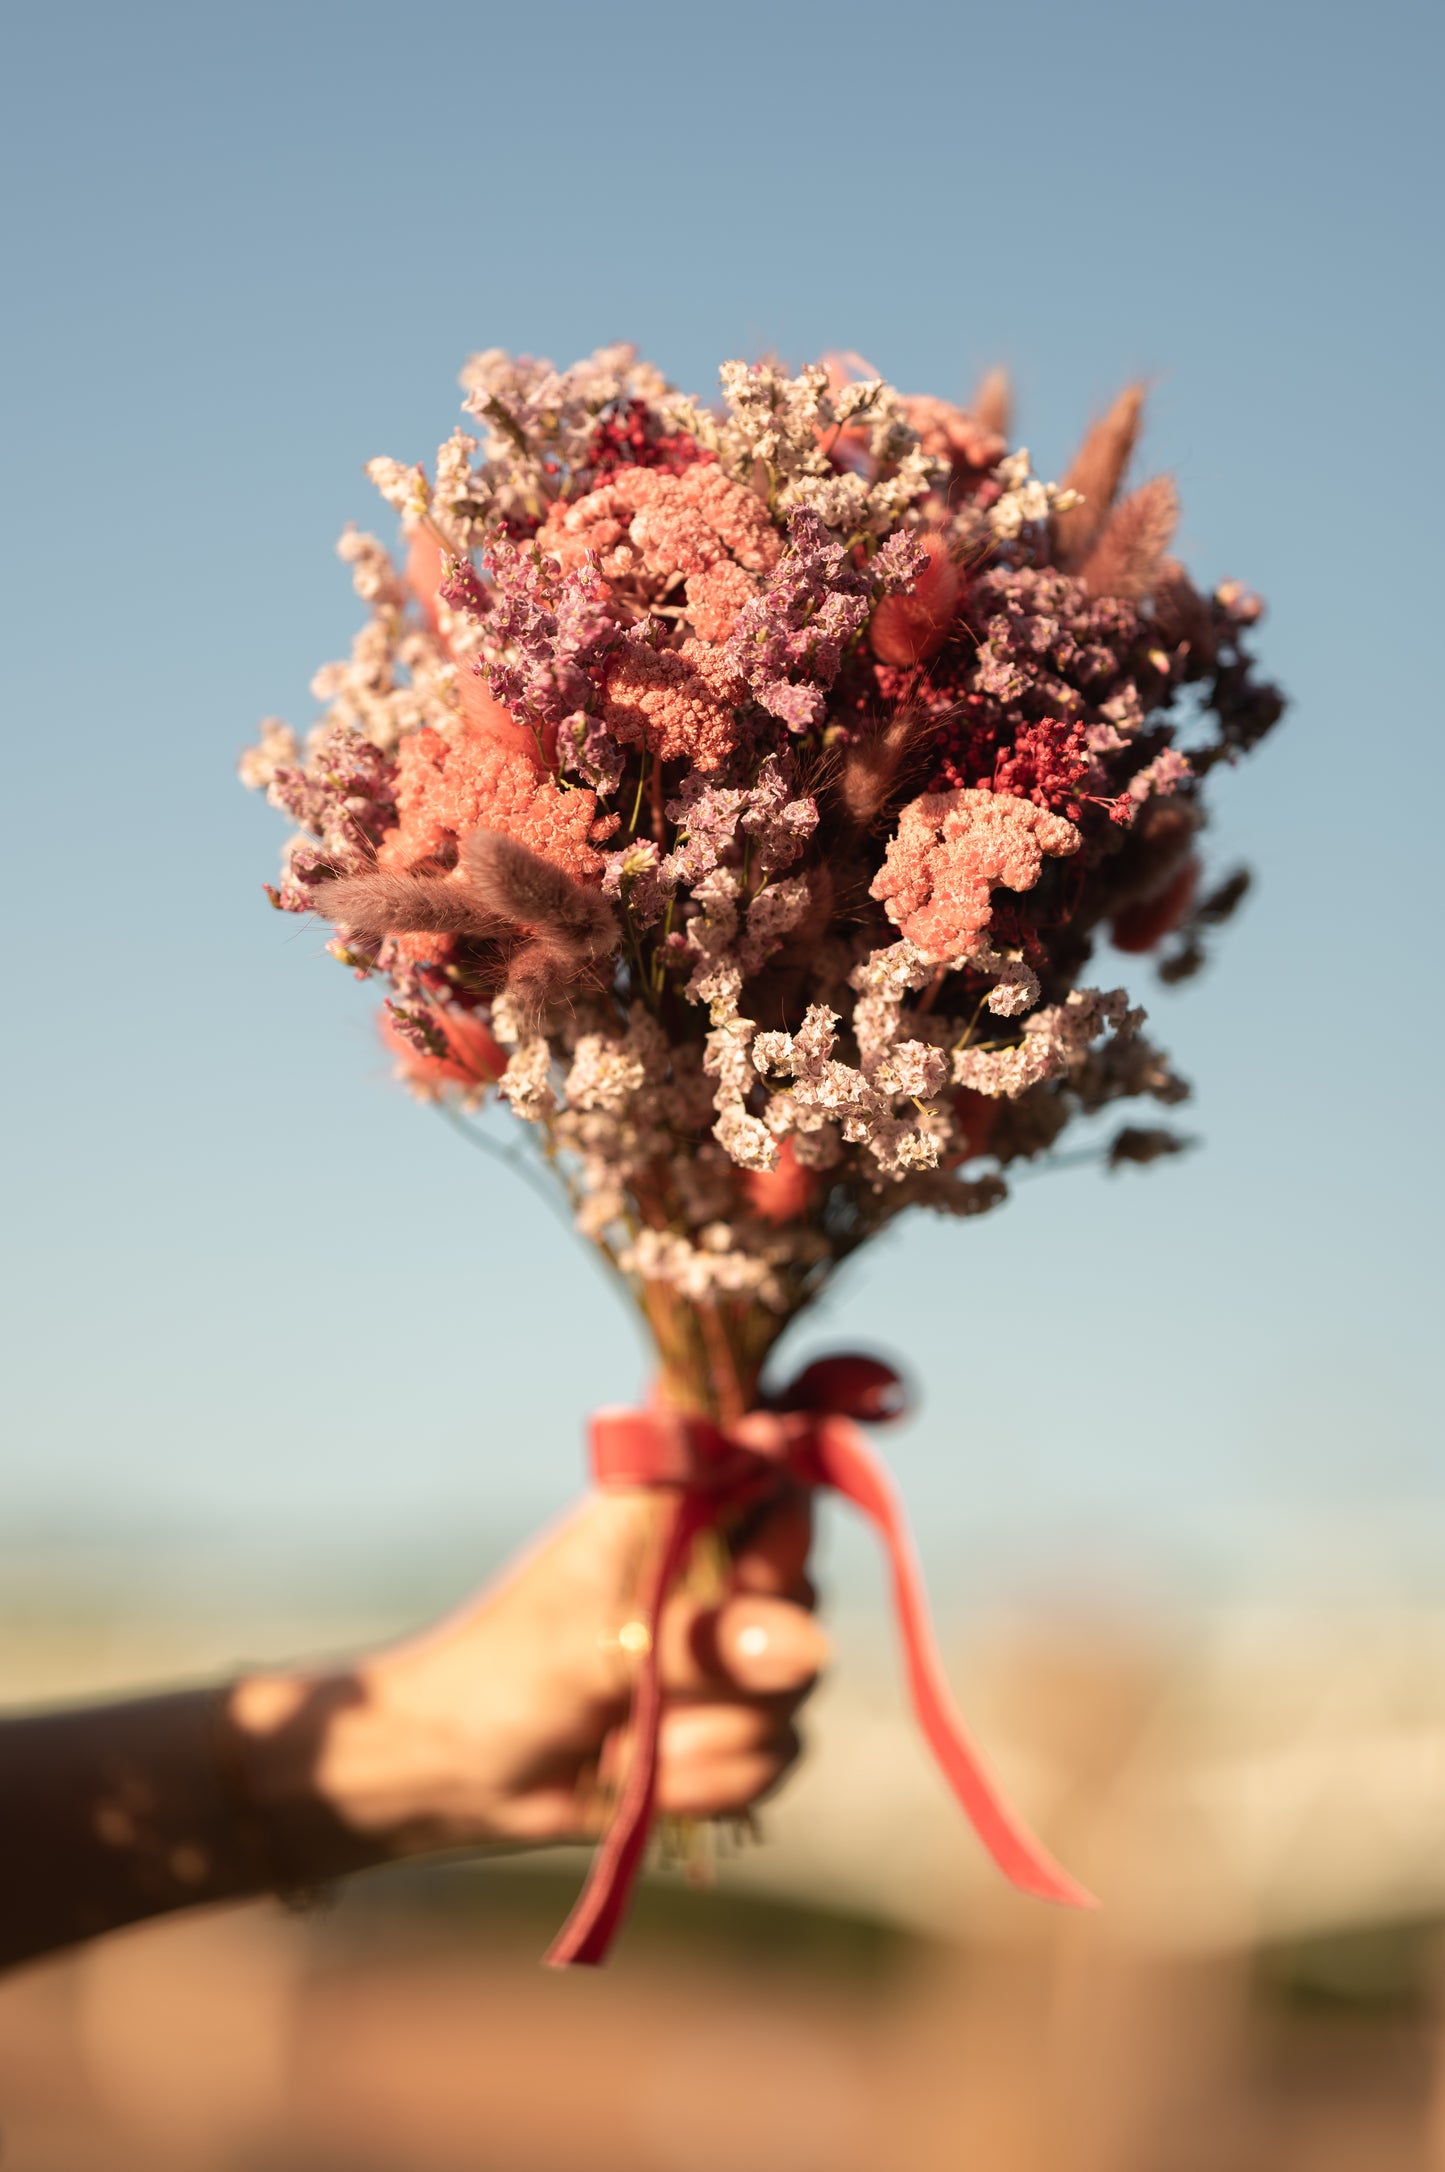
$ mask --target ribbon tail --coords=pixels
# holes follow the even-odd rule
[[[625,1915],[650,1834],[656,1785],[657,1748],[662,1692],[659,1664],[659,1624],[663,1602],[694,1535],[709,1518],[706,1506],[684,1492],[672,1503],[640,1613],[650,1637],[635,1686],[631,1718],[631,1752],[627,1772],[608,1826],[594,1856],[584,1887],[568,1918],[544,1957],[544,1965],[558,1969],[574,1965],[597,1966],[603,1962]]]
[[[1068,1906],[1090,1908],[1098,1905],[1094,1897],[1055,1863],[1004,1798],[954,1705],[930,1624],[922,1580],[905,1517],[886,1471],[853,1421],[830,1415],[819,1424],[813,1447],[820,1479],[853,1503],[877,1529],[888,1554],[915,1715],[954,1794],[993,1861],[1016,1887],[1033,1896]]]

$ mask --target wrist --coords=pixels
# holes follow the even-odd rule
[[[277,1851],[287,1871],[299,1878],[328,1877],[397,1858],[479,1843],[493,1837],[480,1800],[484,1790],[475,1741],[459,1742],[456,1729],[409,1692],[404,1654],[380,1653],[333,1674],[290,1671],[251,1674],[236,1685],[228,1708],[244,1767],[246,1795],[277,1840]]]
[[[385,1713],[376,1706],[360,1671],[325,1673],[282,1671],[254,1673],[239,1681],[230,1694],[225,1715],[234,1756],[239,1813],[251,1818],[260,1840],[255,1852],[270,1866],[270,1882],[282,1888],[325,1880],[409,1853],[407,1839],[416,1822],[417,1802],[391,1743]]]

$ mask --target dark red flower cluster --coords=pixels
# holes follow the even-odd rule
[[[716,455],[700,447],[692,436],[682,431],[669,432],[660,428],[655,414],[640,402],[630,399],[621,401],[599,422],[587,447],[585,463],[594,484],[623,465],[657,468],[676,476],[698,463],[712,462]]]

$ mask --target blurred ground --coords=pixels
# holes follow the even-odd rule
[[[990,1877],[918,1752],[872,1638],[856,1625],[818,1709],[809,1765],[767,1819],[767,1845],[721,1862],[717,1888],[699,1893],[663,1873],[645,1891],[620,1956],[604,1974],[554,1979],[536,1961],[575,1888],[580,1863],[555,1857],[390,1873],[357,1882],[329,1913],[300,1919],[260,1906],[132,1932],[0,1981],[0,2114],[5,2172],[592,2172],[953,2172],[1436,2172],[1445,2157],[1445,1621],[1373,1612],[1329,1620],[1229,1616],[1166,1639],[1098,1627],[980,1626],[952,1658],[970,1718],[1062,1857],[1102,1894],[1098,1917],[1067,1917],[1017,1899]],[[5,1702],[208,1672],[235,1655],[236,1624],[137,1617],[6,1626]],[[343,1640],[342,1625],[289,1622],[267,1632],[294,1650]]]

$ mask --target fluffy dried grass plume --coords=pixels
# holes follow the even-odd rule
[[[505,989],[532,1020],[579,982],[596,977],[599,964],[612,954],[620,938],[616,916],[605,897],[500,832],[478,831],[462,842],[461,860],[469,885],[484,910],[526,932],[526,939],[509,955]]]
[[[1064,571],[1077,571],[1087,557],[1102,528],[1119,491],[1142,426],[1146,390],[1140,382],[1127,386],[1103,417],[1091,426],[1063,479],[1064,487],[1078,493],[1081,502],[1053,515],[1052,534],[1055,561]]]
[[[499,980],[531,1012],[560,997],[612,953],[620,937],[615,915],[607,899],[515,840],[498,832],[481,830],[463,840],[460,867],[454,875],[401,875],[379,870],[339,878],[317,889],[316,910],[357,939],[373,942],[420,932],[499,944]]]
[[[902,796],[911,767],[910,756],[916,751],[927,720],[920,709],[899,709],[870,737],[858,740],[845,752],[838,778],[838,795],[852,825],[859,830],[871,828],[883,812]]]
[[[929,554],[908,591],[885,596],[874,611],[868,634],[874,655],[883,662],[904,668],[926,660],[938,652],[946,641],[963,587],[962,575],[950,549],[949,538],[940,526],[922,530],[919,540]]]
[[[1136,602],[1150,595],[1163,570],[1179,516],[1179,500],[1172,478],[1160,475],[1148,481],[1113,508],[1078,574],[1086,590],[1095,597],[1112,597]]]
[[[981,427],[1007,439],[1012,414],[1012,389],[1007,370],[995,365],[984,373],[969,405],[973,416]]]
[[[506,933],[506,921],[484,907],[469,883],[451,877],[393,873],[379,869],[338,878],[317,888],[314,909],[361,941],[379,942],[393,935],[420,933],[490,939]]]
[[[1161,563],[1153,591],[1154,621],[1161,642],[1168,647],[1186,644],[1192,657],[1205,667],[1213,662],[1217,654],[1218,635],[1208,603],[1195,588],[1185,569],[1176,558],[1166,557]]]
[[[580,966],[608,954],[618,941],[618,925],[612,908],[604,896],[501,832],[479,830],[467,838],[461,846],[461,864],[471,891],[483,910],[498,920],[527,929],[561,953],[571,954]]]

